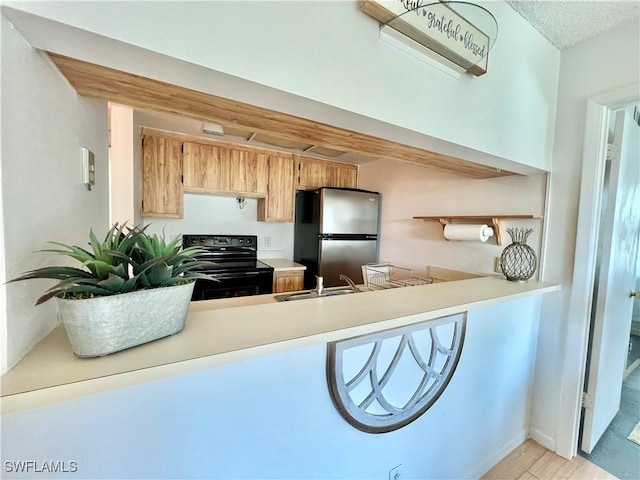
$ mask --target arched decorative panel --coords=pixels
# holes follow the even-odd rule
[[[417,419],[432,406],[448,385],[460,358],[466,329],[466,312],[413,325],[330,343],[327,347],[327,380],[333,403],[342,416],[354,427],[368,433],[384,433],[399,429]]]

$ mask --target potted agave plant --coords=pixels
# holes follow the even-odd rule
[[[188,308],[196,278],[211,278],[196,271],[208,263],[193,258],[200,250],[196,248],[180,249],[180,236],[168,243],[163,236],[146,234],[146,227],[127,227],[116,224],[108,232],[101,243],[91,230],[89,240],[90,249],[53,242],[47,242],[61,248],[42,250],[69,257],[81,263],[83,268],[64,266],[48,266],[29,271],[12,280],[14,282],[32,279],[53,279],[59,281],[37,300],[36,306],[55,297],[58,304],[59,319],[63,323],[74,353],[81,357],[101,356],[177,333],[184,328]]]

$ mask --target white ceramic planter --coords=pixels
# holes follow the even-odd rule
[[[93,357],[106,355],[177,333],[184,328],[186,317],[194,286],[194,281],[184,285],[144,290],[118,295],[80,300],[61,299],[57,298],[59,317],[65,328],[74,353],[81,357]]]

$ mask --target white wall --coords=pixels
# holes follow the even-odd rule
[[[104,3],[18,2],[3,10],[34,45],[204,91],[436,150],[448,148],[467,153],[470,160],[489,161],[492,155],[547,169],[552,142],[558,51],[503,2],[489,4],[500,25],[501,36],[491,54],[489,73],[482,77],[454,79],[378,40],[378,23],[356,9],[356,2],[318,2],[239,2],[155,3],[151,10],[147,2]],[[38,264],[30,253],[48,239],[82,242],[89,226],[107,225],[105,104],[78,98],[50,62],[7,27],[2,32],[21,47],[3,41],[3,114],[7,127],[3,132],[3,180],[12,187],[3,193],[5,230],[13,239],[5,238],[9,277]],[[31,308],[37,286],[15,287],[7,299],[10,366],[53,326],[53,305]],[[85,144],[93,149],[98,159],[98,184],[93,192],[84,191],[73,170],[59,168],[60,161],[76,168],[77,148]],[[261,238],[278,228],[291,227],[265,225]],[[49,171],[41,158],[56,158]],[[22,159],[12,165],[7,157]],[[30,151],[34,161],[24,163]],[[30,11],[47,18],[24,14]]]
[[[4,353],[0,354],[0,375],[8,370],[8,363],[7,346],[9,342],[8,338],[7,317],[7,307],[6,264],[5,260],[6,254],[5,247],[3,192],[3,169],[0,162],[0,347]],[[0,101],[0,146],[3,138],[1,126],[3,118]],[[3,62],[2,55],[0,55],[0,75],[1,75]],[[1,146],[0,148],[0,160],[1,158]]]
[[[387,479],[389,470],[401,463],[405,479],[477,478],[526,437],[540,298],[533,297],[469,311],[466,337],[458,366],[446,391],[422,417],[402,429],[386,434],[371,435],[352,428],[338,413],[330,400],[325,377],[326,345],[314,346],[89,396],[2,416],[2,463],[24,459],[77,461],[78,472],[54,478],[208,478],[243,479],[254,478],[304,479]],[[12,478],[35,478],[16,474]]]
[[[34,50],[2,15],[2,73],[1,77],[2,123],[2,195],[4,226],[5,273],[7,278],[12,278],[25,271],[55,262],[52,256],[34,251],[45,247],[44,242],[50,240],[86,245],[90,227],[101,233],[108,227],[107,156],[106,131],[107,110],[104,102],[79,97],[46,56]],[[32,281],[7,285],[6,324],[7,339],[0,349],[6,357],[6,367],[10,368],[40,339],[48,333],[56,323],[55,305],[51,302],[36,308],[34,302],[51,283],[44,281]],[[89,192],[82,183],[81,149],[83,145],[93,151],[96,159],[96,186]]]
[[[494,260],[510,242],[510,238],[505,232],[504,245],[498,246],[493,238],[484,243],[474,242],[445,241],[440,223],[414,220],[413,216],[449,215],[544,214],[546,174],[527,176],[513,176],[482,180],[467,179],[411,165],[380,160],[360,166],[359,183],[362,188],[382,192],[382,216],[380,250],[380,260],[413,269],[416,274],[423,274],[426,265],[436,265],[470,272],[490,274],[494,273]],[[540,258],[543,224],[541,220],[505,220],[505,227],[525,227],[535,229],[528,241]]]
[[[111,104],[109,108],[110,119],[109,126],[109,163],[110,167],[109,176],[110,224],[117,223],[135,225],[136,221],[135,195],[138,189],[137,176],[134,175],[134,145],[140,145],[134,140],[138,138],[134,133],[133,109],[119,105]]]
[[[579,330],[586,319],[568,318],[567,312],[574,264],[580,181],[581,177],[586,103],[588,97],[640,81],[640,28],[637,23],[632,22],[572,47],[562,53],[558,101],[558,115],[553,160],[553,173],[551,177],[546,272],[543,280],[561,283],[564,291],[545,297],[543,304],[532,420],[532,428],[538,440],[555,449],[559,431],[560,419],[571,418],[575,412],[561,410],[562,394],[571,395],[570,388],[563,392],[566,386],[560,374],[565,361],[572,365],[568,372],[573,378],[564,380],[569,384],[580,384],[580,359],[576,358],[576,348],[565,349],[566,342],[572,341],[567,336]],[[570,455],[565,441],[556,447],[565,455]]]
[[[148,232],[161,234],[163,230],[168,239],[183,234],[258,235],[258,253],[261,258],[277,258],[282,257],[293,260],[293,223],[257,222],[257,199],[246,198],[246,205],[242,209],[234,197],[188,194],[184,195],[184,219],[176,219],[154,218],[149,217],[141,219],[143,224],[150,224]],[[266,245],[265,237],[269,237],[270,246]]]
[[[485,76],[455,79],[379,40],[379,22],[358,10],[357,1],[271,2],[254,1],[242,2],[220,1],[185,3],[171,2],[155,3],[152,9],[147,2],[123,2],[116,5],[99,2],[7,2],[11,7],[82,29],[74,30],[13,12],[11,17],[22,26],[34,45],[67,55],[311,119],[436,150],[455,149],[477,162],[492,161],[487,154],[543,169],[550,169],[554,129],[559,51],[504,2],[485,2],[496,18],[500,32],[489,58],[489,71]],[[224,74],[207,78],[202,69]]]

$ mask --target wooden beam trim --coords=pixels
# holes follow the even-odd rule
[[[329,148],[336,148],[358,154],[424,166],[447,172],[474,178],[490,178],[511,175],[515,173],[505,171],[387,140],[255,106],[250,105],[102,66],[55,54],[48,53],[52,60],[80,95],[99,98],[139,108],[150,108],[164,112],[205,121],[209,121],[298,141],[304,141]]]

